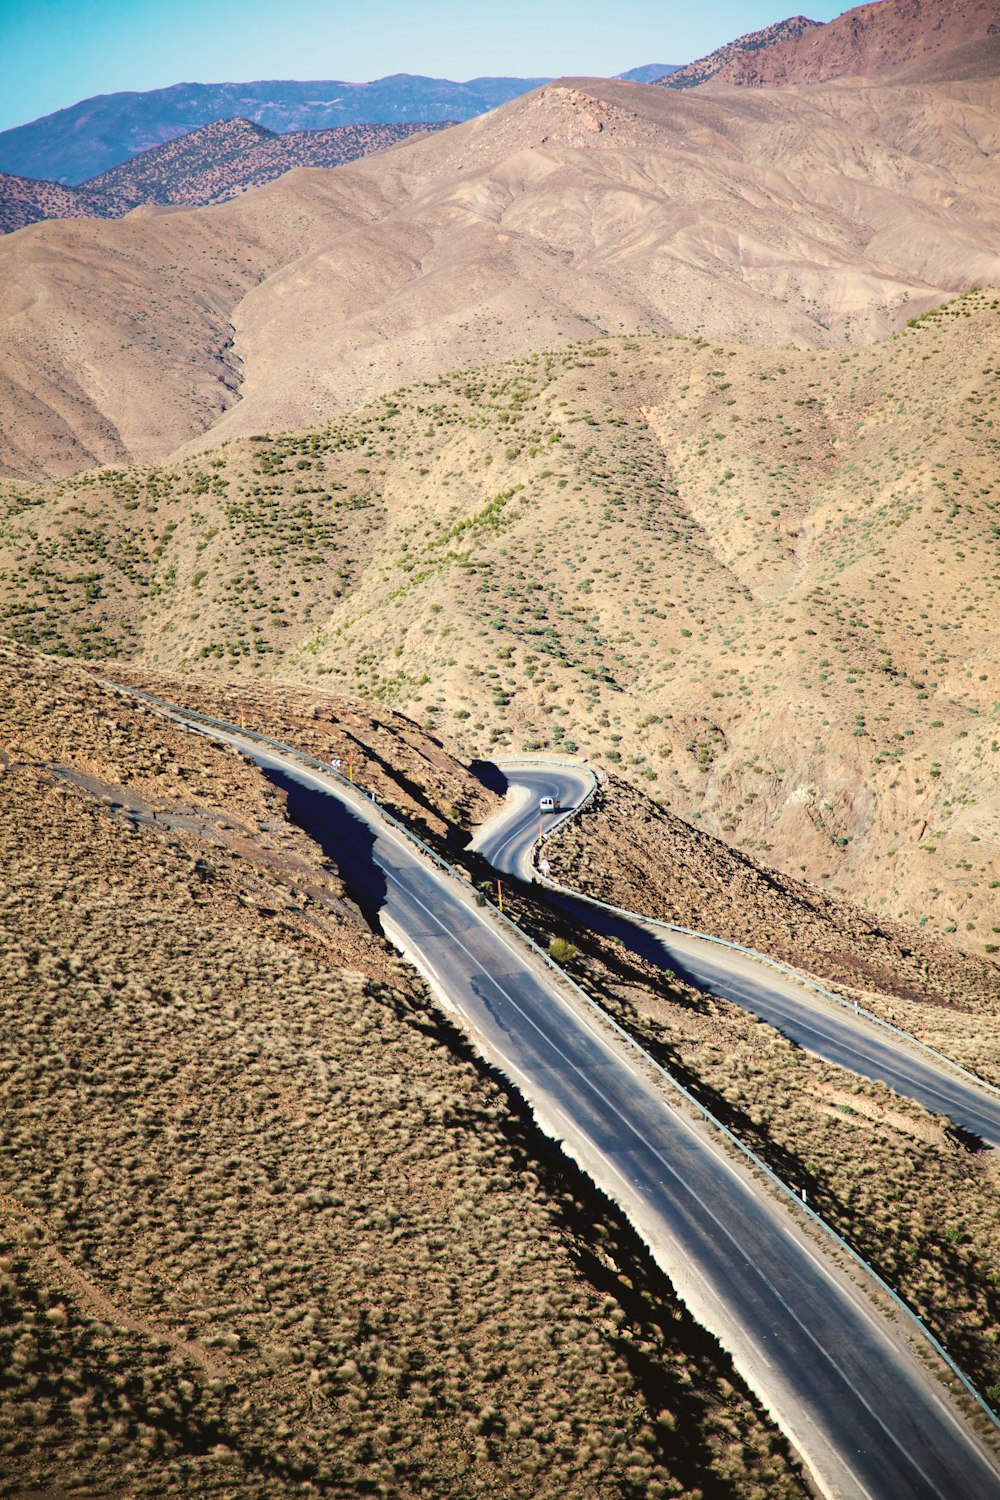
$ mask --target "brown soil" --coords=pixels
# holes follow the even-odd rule
[[[995,65],[986,75],[980,70],[974,52],[977,45],[985,46],[1000,29],[1000,9],[995,0],[877,0],[848,10],[829,23],[754,51],[743,51],[721,67],[715,75],[717,81],[745,87],[777,87],[815,83],[855,76],[884,81],[902,76],[917,78],[940,75],[940,67],[957,48],[967,69],[962,77],[996,76]]]
[[[622,1225],[530,1126],[432,1007],[412,976],[355,916],[336,875],[284,815],[282,798],[238,758],[103,689],[79,670],[5,645],[0,772],[3,1139],[0,1197],[0,1485],[6,1495],[58,1492],[284,1496],[310,1486],[331,1495],[634,1495],[788,1496],[804,1493],[782,1448]]]
[[[997,280],[997,80],[904,88],[833,85],[809,90],[667,89],[607,80],[570,80],[555,83],[477,119],[332,171],[300,170],[225,205],[188,211],[147,209],[118,223],[72,220],[31,226],[14,240],[0,240],[0,400],[6,413],[4,470],[16,475],[67,474],[92,462],[157,462],[210,432],[214,440],[308,427],[404,383],[605,333],[682,333],[768,345],[856,347],[888,333],[948,294]]]

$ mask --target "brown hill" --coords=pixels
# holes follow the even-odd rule
[[[115,216],[141,204],[197,206],[224,202],[251,188],[264,185],[295,167],[335,167],[389,148],[413,136],[446,129],[451,122],[359,124],[324,130],[278,134],[243,119],[221,120],[128,160],[84,184],[84,190],[115,206]]]
[[[820,29],[822,25],[803,16],[796,16],[744,35],[720,47],[708,55],[678,69],[669,75],[653,80],[656,86],[677,89],[691,88],[707,82],[718,74],[723,68],[739,59],[745,53],[755,53],[783,42],[793,42],[810,31]]]
[[[250,189],[270,182],[294,167],[335,167],[389,148],[413,136],[446,129],[450,122],[428,124],[418,123],[359,124],[325,130],[278,134],[242,119],[221,120],[140,154],[76,188],[0,175],[0,233],[8,233],[40,220],[83,217],[119,218],[141,205],[172,205],[199,206],[227,201]]]
[[[0,173],[0,234],[7,234],[42,220],[86,217],[96,212],[85,194],[74,188],[55,183]]]
[[[619,770],[680,814],[749,855],[984,955],[1000,946],[1000,809],[995,608],[997,440],[990,425],[1000,372],[998,296],[972,293],[886,342],[857,351],[771,350],[674,338],[606,339],[420,383],[316,432],[242,440],[163,470],[94,472],[49,488],[12,488],[0,516],[0,597],[6,630],[28,643],[97,660],[124,655],[171,672],[286,679],[380,700],[459,737],[467,754],[566,747]]]
[[[229,204],[193,211],[144,209],[118,224],[74,221],[33,226],[0,244],[0,405],[4,415],[3,464],[9,474],[67,473],[90,462],[156,461],[212,429],[215,441],[259,430],[307,426],[389,388],[452,368],[611,331],[680,332],[769,343],[845,346],[883,334],[954,290],[1000,279],[1000,188],[989,147],[1000,128],[1000,89],[995,82],[886,89],[834,87],[809,91],[667,90],[620,82],[571,80],[547,87],[483,118],[330,172],[299,171]]]
[[[544,1484],[565,1497],[627,1500],[638,1456],[644,1483],[675,1496],[707,1483],[734,1500],[805,1496],[783,1443],[623,1227],[580,1177],[564,1171],[426,996],[416,977],[368,930],[322,850],[289,819],[284,796],[237,756],[172,726],[78,671],[0,643],[3,714],[0,723],[0,1020],[4,1033],[4,1149],[0,1163],[3,1470],[22,1493],[58,1494],[68,1472],[82,1494],[153,1493],[167,1500],[210,1500],[221,1492],[279,1500],[306,1487],[331,1493],[534,1494]],[[378,725],[398,797],[435,761],[436,789],[477,788],[473,779],[410,725],[403,740]],[[275,697],[270,713],[329,736],[371,721],[313,694],[307,709]],[[470,1407],[491,1426],[480,1446],[469,1440]]]
[[[823,82],[845,76],[887,80],[903,74],[915,77],[942,75],[923,71],[940,63],[953,49],[963,49],[959,64],[962,78],[983,76],[984,57],[978,51],[985,46],[985,76],[996,76],[996,51],[989,39],[1000,33],[1000,3],[996,0],[879,0],[851,9],[827,24],[752,52],[744,51],[716,71],[716,80],[745,87],[775,87]]]

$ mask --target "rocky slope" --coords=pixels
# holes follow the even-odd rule
[[[617,775],[605,782],[583,813],[544,846],[554,879],[613,905],[718,936],[777,958],[848,994],[864,996],[865,1003],[1000,1086],[1000,968],[954,949],[922,928],[879,917],[746,857],[675,815]]]
[[[68,666],[0,645],[0,857],[3,863],[0,987],[5,1144],[0,1167],[0,1484],[7,1493],[85,1491],[209,1497],[224,1492],[275,1500],[311,1487],[332,1496],[483,1493],[633,1496],[636,1484],[678,1496],[804,1495],[785,1449],[626,1231],[571,1168],[559,1163],[345,898],[338,875],[285,815],[283,798],[237,757],[168,725]]]
[[[135,214],[118,224],[72,221],[33,226],[0,244],[0,396],[5,414],[2,462],[8,474],[66,473],[92,462],[157,461],[211,429],[214,442],[259,431],[302,428],[404,382],[605,332],[684,333],[767,344],[851,346],[888,332],[953,290],[1000,279],[1000,193],[992,155],[1000,124],[997,82],[900,89],[670,90],[625,83],[568,80],[479,119],[331,172],[297,172],[219,208]]]
[[[963,75],[977,77],[975,50],[982,49],[987,53],[989,76],[996,76],[996,52],[990,41],[1000,33],[1000,4],[995,0],[879,0],[851,9],[824,26],[806,28],[797,36],[779,39],[760,49],[744,49],[730,58],[713,75],[718,81],[745,87],[775,87],[819,83],[838,78],[860,76],[881,82],[901,75],[924,77],[956,49],[962,49],[962,60],[971,69]]]
[[[54,182],[49,182],[0,173],[0,234],[9,234],[30,224],[45,220],[87,217],[97,211],[82,192]]]
[[[277,134],[243,119],[217,121],[180,139],[136,156],[84,184],[84,189],[106,203],[116,216],[142,204],[202,205],[223,202],[247,190],[265,184],[296,167],[335,167],[396,145],[410,137],[446,127],[450,122],[431,124],[420,123],[354,124],[327,130]]]
[[[647,80],[660,86],[678,89],[692,88],[708,82],[746,54],[754,54],[782,43],[793,43],[805,34],[821,28],[821,24],[802,16],[796,16],[746,34],[722,46],[706,56],[675,70],[669,75]]]
[[[244,120],[220,120],[169,143],[143,153],[76,188],[0,175],[0,233],[8,233],[43,220],[86,217],[120,218],[136,207],[176,205],[197,206],[224,202],[271,181],[295,167],[332,168],[398,144],[413,136],[446,128],[449,122],[344,126],[329,130],[279,135]]]
[[[622,772],[677,813],[757,858],[986,956],[1000,946],[996,583],[996,438],[990,425],[1000,367],[998,295],[969,294],[885,343],[860,351],[763,350],[680,339],[610,338],[401,390],[325,430],[242,441],[163,470],[95,472],[50,488],[11,487],[0,524],[0,593],[6,630],[25,641],[95,660],[124,656],[170,671],[323,685],[388,704],[458,736],[468,752],[566,747]]]

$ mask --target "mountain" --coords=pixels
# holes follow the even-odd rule
[[[799,15],[744,35],[737,39],[720,47],[705,57],[672,71],[669,75],[655,80],[643,80],[657,83],[661,86],[677,89],[693,88],[709,81],[744,54],[753,54],[779,44],[792,41],[821,28],[821,24]]]
[[[281,1500],[305,1488],[330,1495],[559,1495],[562,1500],[630,1500],[639,1471],[646,1492],[806,1500],[797,1465],[722,1351],[698,1326],[622,1217],[558,1151],[442,1012],[416,974],[364,920],[336,869],[336,840],[313,841],[293,819],[292,798],[238,756],[172,725],[68,665],[0,643],[0,865],[4,869],[0,1020],[5,1038],[2,1184],[4,1374],[0,1418],[23,1494],[57,1495],[69,1473],[79,1494],[143,1493],[167,1500],[216,1500],[223,1493]],[[437,740],[395,716],[324,698],[257,691],[243,703],[223,693],[214,705],[319,753],[349,743],[365,785],[417,827],[483,811],[483,786]],[[470,1402],[495,1424],[478,1453],[469,1433]],[[684,1430],[681,1444],[663,1417],[668,1398]]]
[[[24,476],[67,473],[91,463],[157,462],[187,443],[313,425],[386,390],[452,369],[609,332],[682,333],[767,344],[847,347],[880,337],[955,291],[1000,280],[1000,184],[986,144],[999,129],[1000,97],[995,83],[856,90],[840,83],[801,93],[739,89],[675,90],[604,80],[564,80],[481,118],[330,171],[298,171],[218,207],[139,211],[120,222],[77,220],[34,225],[0,242],[0,436],[5,472]]]
[[[990,423],[1000,384],[1000,293],[969,293],[887,340],[857,350],[772,348],[658,336],[601,338],[423,381],[298,435],[267,429],[154,470],[102,469],[47,487],[10,486],[0,512],[0,590],[4,629],[27,645],[95,660],[122,656],[178,675],[290,681],[388,705],[456,738],[466,755],[565,750],[605,765],[743,853],[984,955],[996,948],[1000,831],[996,626],[996,498],[1000,443]]]
[[[78,190],[61,184],[0,173],[0,234],[7,234],[33,223],[45,220],[85,217],[96,212],[86,194]]]
[[[117,218],[142,205],[204,205],[227,201],[254,187],[268,183],[294,167],[335,167],[390,147],[415,135],[447,128],[448,122],[347,126],[325,131],[291,132],[281,136],[244,120],[227,120],[214,123],[140,155],[76,188],[0,174],[0,232],[7,233],[45,219],[90,217]]]
[[[269,81],[211,84],[181,83],[164,89],[95,96],[30,123],[0,133],[0,172],[78,185],[113,168],[130,157],[222,119],[241,118],[278,133],[321,130],[357,124],[469,120],[543,84],[545,79],[477,78],[462,83],[401,74],[362,84],[337,81]]]
[[[847,11],[826,25],[808,28],[799,35],[773,41],[765,47],[751,51],[743,49],[715,73],[718,81],[745,87],[775,87],[822,82],[853,75],[885,80],[906,72],[908,77],[925,78],[927,65],[934,67],[953,49],[963,48],[962,77],[996,76],[997,45],[1000,38],[1000,3],[996,0],[879,0]],[[985,76],[975,70],[976,56],[967,56],[967,48],[985,47]]]
[[[651,83],[679,71],[680,65],[658,64],[654,63],[633,68],[617,76],[620,80],[645,83]]]
[[[414,135],[442,129],[452,122],[422,123],[359,124],[323,130],[278,134],[245,120],[218,121],[121,164],[83,185],[88,193],[115,205],[117,214],[142,204],[174,204],[201,205],[223,202],[251,188],[266,184],[294,167],[335,167],[391,147]]]

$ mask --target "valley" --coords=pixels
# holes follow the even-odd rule
[[[994,1141],[1000,1017],[1000,17],[994,0],[877,0],[832,21],[777,20],[682,65],[640,65],[617,77],[439,79],[400,73],[365,84],[264,81],[105,93],[1,135],[0,212],[0,1072],[0,1495],[346,1496],[639,1500],[938,1500],[1000,1493],[1000,1203]],[[587,799],[543,846],[548,886],[516,859],[550,818],[552,792]],[[646,919],[696,931],[669,954]],[[634,56],[683,56],[668,36]]]

